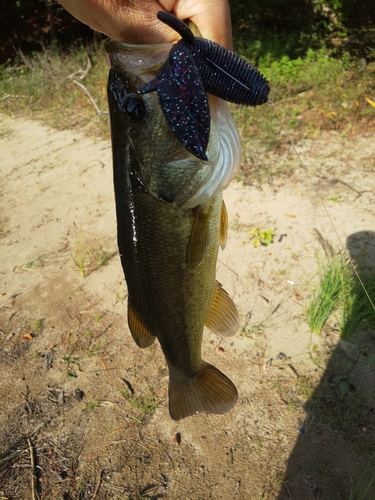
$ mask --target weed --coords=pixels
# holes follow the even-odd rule
[[[85,406],[86,410],[93,412],[99,407],[100,403],[100,401],[96,398],[94,398],[89,401],[85,403]]]
[[[259,335],[264,334],[264,330],[266,329],[268,323],[271,318],[278,310],[281,304],[280,303],[275,306],[269,306],[264,314],[262,319],[258,322],[254,324],[250,324],[252,316],[252,312],[248,313],[245,324],[240,331],[240,336],[247,338],[252,338],[252,334]]]
[[[70,54],[62,54],[55,48],[45,49],[44,55],[36,53],[28,57],[22,55],[13,66],[7,64],[0,67],[0,95],[5,97],[0,103],[0,111],[5,112],[28,114],[32,113],[36,117],[57,129],[65,129],[70,128],[74,125],[87,130],[89,134],[100,135],[108,137],[108,116],[97,115],[86,94],[73,81],[72,75],[82,75],[87,67],[88,56],[86,50],[81,48]],[[91,66],[84,80],[84,84],[94,98],[99,108],[104,110],[107,106],[106,90],[103,84],[103,75],[107,70],[101,47],[92,47],[90,55]]]
[[[312,379],[305,376],[301,376],[296,380],[296,384],[297,394],[301,396],[306,400],[312,396],[314,392],[315,388],[315,386]]]
[[[318,259],[319,271],[319,286],[313,295],[306,313],[309,326],[311,330],[316,333],[320,333],[329,317],[344,301],[345,297],[353,286],[354,282],[353,277],[346,259],[342,255],[336,254],[327,262]]]
[[[69,354],[65,356],[64,355],[63,360],[66,365],[66,376],[69,378],[77,378],[77,371],[82,371],[81,369],[80,362],[80,358]]]
[[[72,259],[82,276],[86,277],[94,271],[106,264],[115,254],[114,252],[110,252],[104,251],[95,238],[85,235],[81,231],[77,239],[74,251],[70,254]]]
[[[342,337],[347,339],[360,328],[368,328],[375,329],[375,311],[357,277],[353,275],[353,279],[354,283],[347,296],[342,308],[342,312],[340,322],[340,332]],[[374,300],[375,296],[375,276],[373,272],[364,274],[363,272],[360,272],[362,282],[370,297]]]
[[[249,436],[248,438],[252,445],[253,444],[256,448],[260,449],[263,449],[264,447],[264,443],[262,439],[257,437]]]
[[[266,327],[267,326],[263,323],[259,323],[257,324],[245,327],[240,330],[240,336],[246,338],[251,339],[253,334],[254,335],[258,335],[263,334]]]
[[[341,316],[339,326],[340,333],[343,338],[347,339],[360,328],[375,328],[375,311],[363,287],[359,281],[349,261],[341,255],[335,255],[326,262],[319,261],[319,285],[311,300],[306,314],[311,330],[316,333],[320,333],[330,315],[339,309],[341,310]],[[359,267],[356,271],[360,274],[362,282],[370,297],[375,297],[375,276],[373,272],[363,273]]]
[[[135,414],[134,418],[138,423],[142,423],[148,415],[154,413],[159,403],[155,397],[154,391],[152,386],[148,386],[148,393],[141,395],[136,395],[132,392],[131,392],[127,386],[121,386],[120,391],[123,397],[124,397]]]
[[[274,230],[268,229],[270,230],[262,230],[257,227],[252,227],[248,232],[250,238],[255,248],[261,245],[266,245],[264,246],[271,244],[273,241],[274,234]]]
[[[103,350],[102,345],[101,347],[100,343],[94,343],[90,348],[89,352],[89,356],[96,356],[100,354]]]
[[[44,266],[46,259],[46,255],[44,254],[42,254],[35,257],[26,263],[25,266],[28,269],[36,269],[40,267],[44,267]]]
[[[44,327],[44,319],[37,319],[35,320],[34,320],[31,326],[31,331],[33,331],[33,332],[42,330]]]
[[[375,475],[375,458],[373,455],[369,460],[361,475],[355,485],[352,485],[349,496],[349,500],[372,500],[374,497]]]

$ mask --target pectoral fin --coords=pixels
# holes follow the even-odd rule
[[[150,346],[154,342],[156,337],[150,333],[139,318],[133,307],[129,303],[128,308],[128,325],[131,332],[132,336],[138,347],[142,348],[146,348]]]
[[[227,211],[226,206],[223,199],[222,204],[221,214],[220,225],[220,246],[222,250],[224,250],[226,246],[228,233],[228,215]]]
[[[217,280],[213,301],[206,320],[205,326],[211,330],[212,332],[221,336],[230,336],[235,334],[239,327],[239,315],[236,306],[230,297]]]
[[[193,269],[196,268],[201,261],[205,254],[209,243],[210,234],[209,233],[209,223],[210,209],[203,205],[199,205],[194,208],[195,215],[190,237],[190,240],[187,248],[186,259],[188,267]]]

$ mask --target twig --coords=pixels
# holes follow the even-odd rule
[[[31,441],[28,437],[27,441],[29,448],[30,457],[31,463],[31,470],[32,478],[31,482],[32,494],[32,500],[37,500],[38,497],[37,497],[35,489],[35,463],[34,452]]]
[[[25,96],[13,94],[6,94],[0,98],[0,101],[10,98],[14,98],[23,97]]]
[[[98,481],[97,482],[95,489],[91,498],[91,500],[94,500],[96,497],[100,488],[102,479],[102,472],[100,472]]]
[[[14,49],[16,53],[20,58],[26,67],[29,68],[33,73],[35,70],[35,66],[32,65],[27,58],[23,53],[21,49],[17,49],[13,46]]]
[[[317,238],[325,253],[328,257],[333,257],[334,253],[333,247],[332,246],[329,242],[328,240],[324,239],[320,232],[315,228],[313,230]]]
[[[81,83],[74,79],[72,81],[81,88],[83,89],[86,94],[89,98],[96,110],[98,115],[104,115],[108,114],[108,111],[101,111],[96,103],[94,99],[89,92],[85,86]]]
[[[92,66],[91,60],[90,59],[88,55],[87,58],[87,65],[85,70],[80,69],[75,72],[71,74],[65,78],[55,86],[59,87],[65,81],[69,79],[71,79],[77,75],[81,75],[77,78],[80,80],[83,80],[87,75]]]

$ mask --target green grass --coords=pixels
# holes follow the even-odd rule
[[[364,469],[357,482],[351,488],[349,498],[348,500],[373,500],[374,496],[375,482],[375,458],[373,455],[368,461],[367,465]]]
[[[312,296],[306,314],[308,323],[312,332],[320,333],[330,316],[335,312],[339,313],[339,325],[340,335],[346,340],[360,328],[370,328],[375,329],[375,310],[366,293],[367,292],[374,302],[375,294],[375,275],[373,271],[365,273],[359,266],[357,272],[361,277],[362,285],[359,281],[350,262],[340,254],[336,254],[332,258],[324,260],[319,259],[319,283]]]
[[[86,94],[72,81],[75,79],[86,86],[88,90],[101,110],[107,110],[106,84],[108,69],[105,62],[104,51],[103,47],[93,47],[87,50],[82,48],[67,54],[62,54],[55,48],[48,49],[43,53],[37,53],[27,57],[21,54],[14,64],[7,64],[0,66],[0,111],[6,114],[29,116],[40,120],[57,129],[82,129],[93,135],[105,137],[109,137],[108,122],[108,115],[98,115]],[[88,54],[92,65],[86,76],[81,81],[80,77],[87,68],[87,60]]]
[[[109,252],[104,250],[95,237],[85,234],[81,231],[77,238],[75,246],[70,255],[75,265],[84,278],[86,277],[94,271],[103,266],[115,255],[115,252]]]
[[[44,327],[44,319],[39,318],[35,320],[34,320],[32,324],[31,325],[31,331],[33,331],[33,332],[42,330]]]
[[[152,386],[148,387],[147,393],[143,394],[136,394],[130,391],[126,385],[120,387],[120,392],[130,407],[132,411],[134,420],[140,424],[143,423],[146,417],[154,413],[159,403],[155,397],[154,391]]]

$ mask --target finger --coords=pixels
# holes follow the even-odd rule
[[[230,12],[230,8],[227,0],[159,0],[160,5],[168,12],[172,11],[178,18],[183,20],[188,19],[195,23],[199,30],[202,37],[212,40],[229,49],[232,50],[232,36]]]

